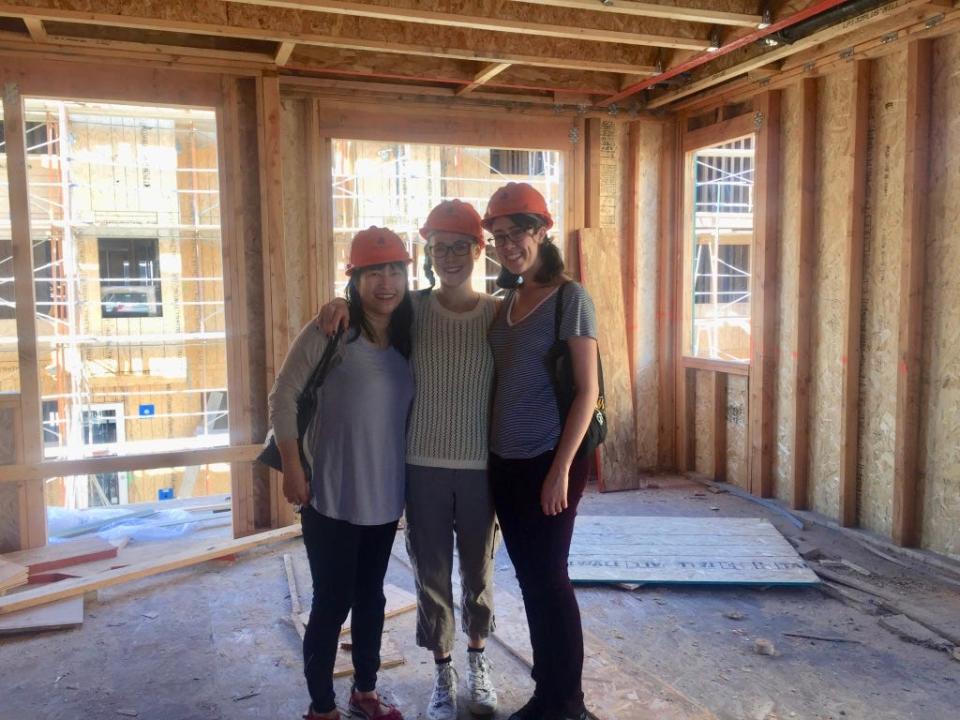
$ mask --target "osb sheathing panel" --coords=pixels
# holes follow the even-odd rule
[[[955,34],[936,40],[933,61],[933,97],[930,157],[929,227],[927,237],[923,328],[924,336],[924,383],[921,408],[922,418],[924,494],[922,534],[922,546],[938,552],[960,556],[960,399],[960,277],[957,272],[960,267],[960,110],[960,35]]]
[[[608,435],[601,451],[603,486],[605,490],[636,489],[639,485],[636,458],[635,412],[631,396],[631,382],[625,321],[623,288],[619,272],[622,257],[617,248],[618,232],[611,229],[582,229],[579,234],[584,284],[591,295],[596,307],[598,326],[598,346],[603,362],[607,417],[609,421]]]
[[[727,422],[727,481],[745,489],[749,488],[749,468],[747,450],[748,388],[748,380],[746,376],[728,375],[728,394],[726,414]]]
[[[637,209],[636,302],[635,363],[636,367],[635,384],[638,465],[642,468],[654,468],[658,461],[658,405],[659,383],[657,359],[657,275],[660,185],[659,178],[660,156],[663,131],[661,123],[640,123],[639,128],[639,148],[636,196]]]
[[[904,50],[876,59],[871,75],[870,120],[868,140],[867,211],[865,226],[860,385],[859,472],[861,526],[888,536],[891,532],[893,492],[898,335],[900,251],[903,223],[903,177],[905,141],[906,54]]]
[[[284,255],[286,262],[286,292],[289,326],[297,332],[306,324],[317,309],[307,307],[310,303],[309,242],[309,231],[307,226],[309,185],[307,179],[307,165],[306,140],[304,123],[306,100],[283,98],[281,102],[281,142],[283,171]]]
[[[848,204],[852,182],[853,129],[852,124],[853,86],[851,73],[846,69],[820,79],[818,86],[819,114],[817,132],[817,209],[814,257],[811,341],[812,357],[811,381],[810,468],[813,509],[834,518],[839,516],[839,487],[842,359],[843,351],[843,322],[846,302],[843,296],[845,269],[842,265],[845,239],[842,229],[851,210]]]
[[[799,267],[800,200],[801,145],[800,140],[800,117],[802,101],[801,85],[796,84],[783,90],[781,112],[781,202],[778,307],[779,312],[777,345],[779,349],[775,398],[775,451],[773,464],[775,497],[787,501],[791,498],[793,483],[795,416],[795,391],[796,359],[791,352],[796,332],[796,307]]]
[[[696,370],[695,375],[696,380],[694,436],[693,440],[695,455],[694,469],[699,473],[713,476],[714,462],[713,425],[713,409],[712,372]]]

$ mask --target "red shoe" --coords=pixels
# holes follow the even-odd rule
[[[403,720],[403,716],[397,708],[383,701],[379,696],[372,698],[361,698],[356,691],[352,691],[349,703],[349,708],[351,716],[358,716],[367,720]]]

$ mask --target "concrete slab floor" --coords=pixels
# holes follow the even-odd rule
[[[214,562],[101,591],[97,602],[88,602],[83,628],[0,639],[0,720],[95,720],[134,717],[144,720],[298,719],[307,706],[298,638],[286,620],[290,608],[282,555],[294,553],[303,600],[310,596],[302,543],[293,541],[250,552],[231,563]],[[578,588],[585,627],[608,645],[611,656],[628,658],[724,720],[909,720],[951,720],[960,714],[960,664],[946,653],[905,642],[880,626],[874,608],[844,604],[816,589],[773,590],[644,586],[632,592],[611,587]],[[948,634],[960,628],[960,593],[930,575],[880,559],[837,531],[819,527],[800,531],[776,513],[731,494],[713,494],[692,480],[663,477],[648,490],[602,495],[590,491],[580,507],[583,514],[767,517],[787,536],[804,538],[828,554],[849,560],[872,574],[850,574],[877,587]],[[387,622],[390,632],[407,657],[406,665],[381,672],[380,688],[410,718],[423,718],[432,680],[432,658],[413,644],[415,615],[411,612]],[[494,641],[489,647],[505,717],[527,699],[532,687],[528,669]],[[509,560],[501,547],[496,560],[497,587],[519,596]],[[386,580],[412,592],[413,581],[408,568],[393,560]],[[844,643],[787,637],[786,631],[850,640]],[[758,638],[770,640],[777,654],[757,655],[753,647]],[[337,680],[338,699],[345,704],[350,680]],[[463,676],[465,646],[459,646],[454,659]],[[652,714],[622,720],[656,719]]]

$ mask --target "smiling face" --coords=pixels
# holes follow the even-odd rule
[[[357,285],[358,293],[365,314],[374,316],[389,317],[401,302],[407,289],[407,278],[406,265],[402,263],[393,263],[360,269]]]
[[[531,276],[535,274],[540,265],[539,252],[539,247],[546,237],[546,228],[526,229],[520,226],[509,216],[504,216],[495,219],[490,226],[490,230],[493,235],[497,254],[501,263],[507,270],[515,275]]]
[[[443,231],[432,232],[426,244],[426,250],[430,255],[432,264],[440,279],[442,287],[458,287],[464,283],[469,281],[473,272],[475,262],[479,259],[482,249],[474,237],[458,233]]]

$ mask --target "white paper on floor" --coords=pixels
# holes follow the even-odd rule
[[[581,516],[577,517],[569,559],[569,573],[572,581],[593,583],[728,584],[773,586],[784,585],[816,585],[820,580],[782,535],[766,519],[752,518],[668,517],[646,516]]]

